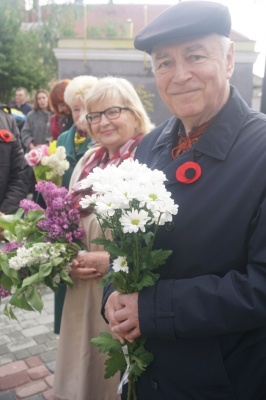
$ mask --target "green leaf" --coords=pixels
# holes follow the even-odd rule
[[[42,310],[44,305],[40,294],[34,286],[28,295],[27,298],[30,305],[36,310],[41,313]]]
[[[8,277],[4,274],[1,277],[0,282],[3,287],[7,290],[10,290],[11,289],[13,285],[13,281]]]
[[[15,320],[19,321],[18,320],[13,311],[13,308],[8,304],[6,304],[4,310],[4,315],[5,315],[11,319]]]
[[[73,287],[73,283],[74,284],[68,273],[64,270],[61,270],[60,275],[61,280],[62,280],[71,287]]]
[[[153,286],[155,282],[159,279],[159,274],[154,274],[150,273],[143,276],[142,278],[138,283],[134,284],[135,291],[139,291],[143,289],[144,287],[148,287]]]
[[[7,257],[2,257],[0,262],[1,268],[5,275],[11,279],[14,283],[19,283],[20,281],[19,275],[19,271],[9,268],[9,264],[8,259]],[[6,256],[5,254],[4,256]]]
[[[172,253],[172,251],[170,250],[165,250],[159,249],[161,250],[154,250],[150,253],[153,266],[153,268],[157,268],[160,266],[165,264],[165,262],[167,259]]]
[[[108,358],[105,362],[106,367],[104,376],[106,379],[111,377],[115,375],[118,371],[122,371],[126,369],[126,362],[122,348],[123,345],[116,339],[115,340],[109,332],[103,332],[96,338],[91,339],[91,343],[99,348],[100,353],[108,353]]]
[[[106,332],[102,332],[98,337],[91,339],[90,343],[98,347],[99,347],[99,351],[102,353],[106,353],[110,351],[121,351],[121,347],[122,347],[121,343],[116,339],[114,339],[110,333]]]
[[[54,261],[56,266],[56,259],[55,259],[51,261],[53,262],[49,262],[41,264],[39,268],[39,275],[40,279],[50,275],[53,268],[53,263]],[[61,264],[62,260],[62,258],[60,262]]]
[[[110,352],[109,354],[109,358],[105,361],[105,365],[106,365],[104,378],[108,379],[109,378],[113,376],[119,371],[123,372],[126,368],[126,362],[125,357],[122,351],[118,352]]]
[[[22,288],[26,288],[28,286],[35,284],[39,284],[41,281],[41,279],[38,273],[36,273],[23,279],[22,286]]]
[[[24,294],[20,294],[19,296],[17,291],[16,293],[14,293],[9,301],[10,304],[18,308],[20,308],[29,311],[34,311],[34,308],[30,305],[26,299]]]
[[[0,216],[0,226],[3,228],[11,231],[14,232],[15,228],[16,225],[21,221],[21,217],[20,212],[16,212],[18,213],[14,215],[6,215]],[[24,210],[20,209],[17,211],[22,210],[22,211]]]

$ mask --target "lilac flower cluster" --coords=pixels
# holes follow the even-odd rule
[[[3,297],[4,298],[10,295],[11,293],[11,292],[7,290],[1,285],[0,286],[0,301]]]
[[[9,253],[16,250],[23,245],[23,243],[19,243],[16,241],[12,241],[10,242],[6,242],[3,248],[3,252],[5,253]]]
[[[22,199],[24,200],[21,200],[19,205],[27,214],[30,211],[39,210],[43,210],[41,206],[38,205],[38,204],[31,200],[26,199]]]
[[[80,214],[78,209],[72,208],[72,197],[64,187],[58,188],[54,183],[46,181],[38,182],[35,187],[37,191],[41,193],[46,202],[45,219],[38,222],[37,227],[43,231],[47,232],[48,236],[48,240],[63,239],[70,243],[71,243],[75,240],[79,240],[83,238],[84,234],[84,229],[77,226],[80,219]]]

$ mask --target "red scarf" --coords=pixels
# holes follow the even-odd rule
[[[82,209],[79,205],[79,201],[86,195],[91,195],[92,193],[91,188],[84,189],[80,189],[80,181],[86,178],[89,174],[95,167],[99,167],[103,169],[112,164],[118,166],[125,160],[129,158],[134,158],[136,148],[139,142],[143,138],[143,134],[129,140],[109,159],[109,154],[108,150],[104,147],[99,147],[91,156],[83,168],[77,183],[73,186],[73,207],[78,208],[81,213],[83,217],[90,214],[94,210],[90,209]]]
[[[188,136],[184,136],[180,134],[183,124],[181,127],[178,134],[178,141],[177,145],[173,148],[171,153],[173,158],[175,159],[189,148],[195,143],[199,140],[200,137],[211,123],[212,123],[213,119],[209,121],[198,127],[191,130]]]

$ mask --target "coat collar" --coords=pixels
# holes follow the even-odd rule
[[[209,126],[199,140],[199,141],[195,143],[193,147],[194,151],[199,152],[220,160],[225,160],[246,119],[248,110],[249,109],[247,105],[240,96],[237,90],[232,85],[230,96],[226,104],[215,118],[213,123]],[[154,149],[163,146],[173,144],[173,134],[177,131],[180,120],[176,117],[172,117],[167,124],[158,138],[153,148]]]

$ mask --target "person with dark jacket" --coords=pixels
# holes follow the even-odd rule
[[[24,154],[19,136],[19,132],[14,119],[10,114],[10,110],[8,106],[0,103],[0,212],[6,214],[11,214],[16,212],[19,207],[19,202],[27,196],[28,191],[29,179],[28,166],[24,158]]]
[[[32,107],[30,103],[28,103],[28,97],[29,97],[27,89],[23,87],[18,87],[16,90],[15,94],[15,98],[14,102],[10,105],[11,111],[15,119],[20,132],[21,132],[27,117],[27,115],[32,109]]]
[[[234,47],[229,38],[231,23],[228,8],[218,3],[203,1],[185,1],[169,8],[143,29],[135,38],[135,48],[151,54],[157,87],[163,100],[174,116],[143,138],[136,151],[136,159],[152,168],[162,170],[167,177],[166,186],[180,210],[172,222],[159,229],[155,242],[156,249],[172,249],[172,254],[163,267],[159,269],[160,279],[155,285],[133,294],[123,295],[107,287],[103,300],[103,310],[114,334],[122,343],[126,340],[132,341],[141,335],[147,338],[145,348],[154,354],[154,360],[136,382],[138,400],[266,400],[266,150],[266,116],[250,109],[235,88],[228,83],[233,73],[234,59]],[[126,385],[121,398],[126,398]]]

